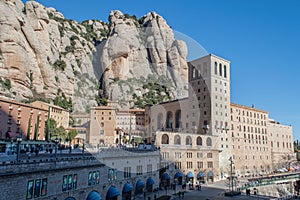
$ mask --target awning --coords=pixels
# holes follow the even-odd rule
[[[209,177],[213,177],[214,175],[213,171],[209,171],[208,174]]]
[[[168,180],[170,180],[171,179],[168,173],[165,173],[163,174],[161,179]]]
[[[138,180],[136,183],[136,188],[144,188],[145,186],[144,182],[142,180]]]
[[[108,191],[106,196],[106,200],[110,200],[112,198],[116,196],[119,196],[120,194],[118,190],[115,186],[111,186]]]
[[[64,200],[74,200],[76,199],[72,197],[68,197]]]
[[[102,199],[100,195],[97,191],[93,191],[91,192],[90,192],[86,200],[102,200]]]
[[[154,180],[150,177],[148,178],[146,183],[148,184],[146,185],[153,185],[154,184]]]
[[[130,192],[133,190],[133,186],[129,183],[128,182],[124,184],[122,191],[123,192],[125,193]]]
[[[183,177],[182,173],[181,172],[177,172],[174,176],[174,179],[178,178]]]
[[[192,172],[188,172],[186,176],[188,177],[186,178],[194,178],[194,176]]]
[[[203,172],[199,172],[197,175],[197,178],[201,178],[205,176]]]

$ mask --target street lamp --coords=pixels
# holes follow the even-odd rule
[[[62,143],[62,138],[59,138],[59,142],[60,154],[62,154],[62,144],[61,141]]]
[[[56,135],[55,142],[55,157],[57,160],[57,149],[59,140]]]
[[[20,162],[20,144],[22,141],[22,137],[17,137],[17,162]]]
[[[233,163],[234,165],[232,157],[229,158],[230,164],[230,179],[231,191],[233,191]]]

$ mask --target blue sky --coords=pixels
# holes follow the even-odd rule
[[[51,6],[63,13],[66,18],[82,21],[88,19],[97,19],[108,21],[109,12],[116,9],[128,14],[140,17],[149,12],[154,11],[163,16],[173,29],[190,37],[199,43],[209,52],[231,61],[231,102],[250,106],[254,104],[258,108],[269,111],[269,116],[285,125],[293,125],[294,139],[300,139],[300,59],[300,0],[294,0],[208,0],[149,0],[145,1],[137,0],[126,1],[122,0],[111,0],[107,1],[95,0],[36,0],[47,7]]]

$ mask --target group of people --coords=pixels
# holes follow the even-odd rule
[[[184,191],[179,191],[178,193],[179,199],[184,199]]]

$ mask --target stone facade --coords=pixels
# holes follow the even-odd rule
[[[237,176],[247,176],[259,174],[264,174],[270,172],[272,169],[272,163],[270,143],[270,139],[268,131],[268,112],[257,108],[244,106],[231,103],[231,129],[229,135],[229,139],[232,140],[232,145],[223,144],[228,148],[232,150],[232,154],[234,162],[234,167],[236,171]]]
[[[63,126],[66,130],[69,126],[69,112],[65,109],[55,105],[46,103],[41,101],[36,101],[32,103],[32,105],[43,109],[48,110],[50,115],[49,115],[51,119],[55,120],[57,124],[57,127]]]
[[[145,113],[144,109],[130,109],[128,110],[118,110],[116,118],[116,128],[119,129],[120,129],[128,135],[142,136],[143,137],[144,136],[145,128]]]
[[[145,137],[145,111],[142,109],[137,109],[119,110],[114,104],[110,103],[108,106],[104,106],[94,107],[91,108],[90,129],[87,136],[87,142],[95,148],[102,146],[115,146],[119,144],[124,144],[130,142],[132,138],[141,138]]]
[[[25,104],[10,100],[0,98],[0,138],[10,140],[20,136],[24,139],[28,139],[43,140],[45,139],[44,133],[45,125],[45,120],[47,120],[48,114],[48,109],[41,108],[27,104]]]
[[[214,136],[206,135],[201,135],[193,133],[173,132],[162,131],[158,131],[156,134],[156,146],[160,147],[161,153],[161,167],[166,168],[172,178],[172,182],[175,181],[174,175],[179,172],[183,175],[185,180],[189,179],[186,176],[188,173],[193,174],[194,178],[192,182],[194,183],[198,180],[205,182],[211,182],[220,179],[219,174],[219,148],[211,141],[215,141]],[[200,176],[201,172],[204,176]],[[174,168],[171,166],[174,165]]]
[[[192,141],[197,143],[197,137],[205,138],[210,137],[212,142],[214,151],[213,156],[214,167],[208,170],[214,171],[215,179],[222,179],[229,176],[230,166],[230,157],[234,163],[234,173],[239,177],[244,176],[255,176],[272,171],[279,167],[279,160],[285,158],[285,161],[292,162],[294,158],[292,146],[293,142],[292,131],[292,127],[284,126],[269,120],[267,111],[241,105],[230,103],[230,62],[222,58],[210,54],[202,58],[197,59],[189,63],[189,94],[188,98],[165,102],[150,107],[146,107],[145,116],[145,122],[147,133],[156,140],[156,144],[161,147],[163,162],[165,167],[174,161],[175,167],[180,161],[183,163],[191,162],[184,156],[177,160],[174,156],[180,153],[185,154],[190,150],[194,162],[201,162],[202,158],[197,158],[193,155],[200,151],[204,154],[213,149],[203,146],[195,145],[195,148],[187,148],[184,139],[181,145],[172,143],[175,137],[181,135],[181,138],[185,138],[189,135],[193,138]],[[189,163],[189,168],[192,173],[200,170],[192,163],[193,169]],[[186,172],[187,163],[180,167]],[[282,162],[280,166],[284,166]]]
[[[136,150],[133,152],[122,150],[109,149],[94,157],[77,157],[63,158],[56,160],[52,158],[48,159],[44,159],[38,162],[29,161],[15,164],[1,163],[0,168],[3,173],[0,174],[1,182],[7,184],[0,184],[1,199],[56,199],[63,200],[69,197],[72,197],[79,200],[86,199],[93,191],[98,193],[99,196],[105,199],[109,189],[114,186],[120,194],[116,199],[121,199],[128,195],[138,197],[143,197],[145,192],[146,197],[154,198],[157,193],[151,192],[159,185],[159,174],[158,169],[160,157],[158,151],[140,151]],[[123,187],[127,182],[134,188],[128,193],[122,193]],[[137,184],[139,180],[145,185],[138,191]],[[131,171],[123,171],[127,166],[131,167]],[[147,184],[149,177],[153,180],[152,184]],[[124,157],[126,157],[127,163],[124,163]],[[139,174],[136,171],[142,168]],[[31,197],[30,189],[33,192]],[[32,189],[30,186],[32,183]]]
[[[295,157],[293,141],[292,126],[289,126],[283,125],[276,121],[272,119],[269,119],[269,123],[267,125],[268,132],[270,144],[271,153],[271,157],[273,166],[275,169],[283,166],[287,168],[290,167],[291,164],[296,161],[296,157]]]
[[[87,142],[95,148],[105,145],[105,146],[114,144],[115,142],[116,117],[116,108],[112,106],[100,106],[98,107],[93,107],[91,108],[90,119],[90,130],[87,136]]]
[[[220,168],[220,177],[223,178],[225,173],[227,173],[229,164],[228,159],[232,154],[230,150],[222,146],[223,141],[221,139],[227,140],[228,136],[230,119],[230,62],[217,56],[211,54],[195,60],[189,63],[189,96],[191,108],[190,113],[192,116],[192,126],[195,126],[195,130],[197,127],[197,133],[216,136],[213,142],[220,150],[219,158]]]

